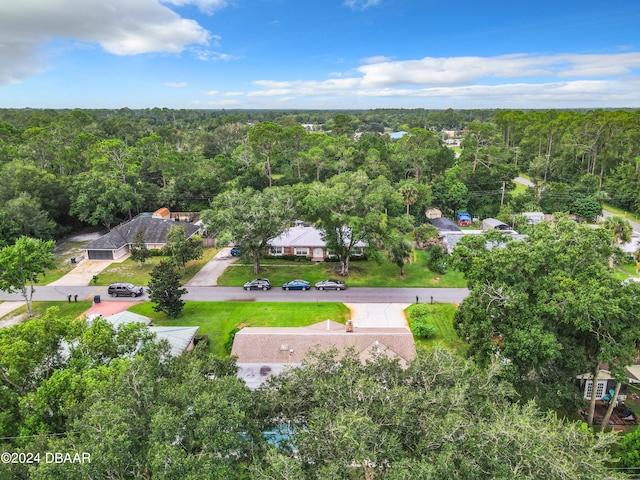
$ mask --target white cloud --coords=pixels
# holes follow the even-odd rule
[[[364,10],[370,7],[379,5],[381,2],[381,0],[345,0],[344,5],[354,10]]]
[[[189,84],[186,82],[165,82],[164,85],[171,88],[184,88]]]
[[[358,68],[357,74],[320,81],[281,81],[259,80],[252,82],[261,89],[246,94],[251,97],[296,97],[300,99],[361,98],[396,99],[406,101],[411,99],[460,100],[470,104],[485,102],[487,106],[514,104],[537,106],[544,102],[543,108],[566,106],[591,106],[595,101],[602,106],[640,106],[640,78],[637,73],[640,68],[640,52],[609,54],[575,54],[541,55],[517,54],[488,57],[423,58],[419,60],[393,61],[382,59],[377,63],[369,63]]]
[[[132,55],[156,52],[178,54],[191,45],[209,45],[213,38],[209,32],[193,20],[183,18],[156,0],[66,0],[21,0],[14,2],[0,2],[0,84],[17,82],[43,70],[42,59],[35,53],[40,46],[55,38],[73,39],[89,43],[97,43],[107,52],[117,55]],[[226,3],[218,1],[199,0],[194,2],[199,6],[222,7]]]

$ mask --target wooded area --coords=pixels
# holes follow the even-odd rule
[[[588,217],[602,202],[640,214],[639,186],[640,164],[640,115],[638,111],[454,111],[400,110],[288,112],[284,111],[128,110],[0,110],[0,245],[8,245],[21,235],[47,239],[54,238],[75,227],[88,224],[111,227],[136,214],[165,206],[174,211],[200,211],[209,208],[220,193],[248,188],[260,191],[270,186],[294,186],[300,200],[313,182],[323,183],[336,175],[360,170],[372,181],[382,175],[396,192],[406,192],[400,201],[390,199],[387,216],[401,218],[407,210],[417,224],[423,223],[425,206],[434,206],[449,214],[462,207],[478,218],[512,214],[525,210],[574,213]],[[519,173],[528,173],[541,187],[513,198],[513,178]],[[315,215],[302,201],[296,203],[298,217]],[[459,156],[444,143],[452,137],[460,141]],[[418,195],[407,196],[407,184],[416,186]],[[399,131],[410,132],[397,140],[388,134]]]

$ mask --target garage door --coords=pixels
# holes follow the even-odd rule
[[[89,261],[90,260],[113,260],[113,252],[111,251],[95,250],[88,250],[87,252]]]

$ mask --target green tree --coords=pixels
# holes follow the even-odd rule
[[[400,185],[398,190],[406,206],[406,215],[409,216],[409,206],[417,202],[419,197],[419,190],[415,183],[411,182],[405,182]]]
[[[405,276],[404,265],[411,261],[414,255],[412,243],[400,236],[395,236],[391,241],[388,247],[388,255],[389,261],[400,267],[400,273],[401,277]]]
[[[147,258],[151,257],[152,253],[146,246],[144,239],[144,231],[140,231],[136,234],[134,242],[131,244],[130,251],[130,255],[132,260],[138,262],[140,267],[144,264]]]
[[[274,165],[275,159],[278,149],[281,144],[283,129],[277,124],[270,122],[265,122],[252,126],[248,132],[248,141],[256,156],[264,160],[264,167],[268,180],[268,186],[272,188],[273,180],[272,172]]]
[[[364,172],[357,172],[347,172],[333,177],[326,182],[312,184],[304,202],[311,218],[319,219],[318,223],[329,251],[336,256],[341,266],[340,274],[346,277],[349,273],[349,258],[355,246],[366,241],[372,249],[375,238],[382,238],[387,232],[387,213],[389,208],[396,208],[402,201],[398,192],[393,189],[386,178],[380,177],[371,181]]]
[[[175,264],[181,266],[186,272],[186,264],[191,260],[195,260],[201,258],[203,254],[203,248],[200,241],[192,237],[187,238],[185,229],[183,225],[177,225],[169,228],[167,235],[167,242],[162,250],[170,257]]]
[[[266,188],[263,192],[246,189],[242,191],[229,191],[217,197],[212,204],[211,209],[201,212],[201,217],[207,227],[207,231],[216,235],[217,240],[222,243],[231,241],[242,245],[242,250],[253,262],[253,272],[257,275],[260,271],[260,256],[267,247],[269,241],[284,232],[290,223],[295,220],[297,216],[293,194],[289,188],[281,187]]]
[[[141,196],[128,184],[123,184],[115,178],[107,176],[97,171],[92,170],[77,175],[72,182],[70,189],[72,193],[70,213],[80,220],[91,225],[97,225],[101,224],[110,229],[118,220],[124,218],[141,200]]]
[[[22,236],[16,240],[14,245],[4,247],[0,252],[0,289],[9,292],[19,291],[25,300],[29,318],[33,317],[32,301],[38,276],[54,266],[54,256],[52,252],[55,245],[55,241],[48,241]]]
[[[3,208],[7,215],[11,218],[11,222],[18,227],[20,234],[29,237],[45,239],[51,239],[54,235],[57,226],[55,222],[50,218],[48,213],[42,209],[38,201],[32,197],[29,193],[23,192],[17,197],[6,202]]]
[[[605,230],[610,234],[613,247],[618,248],[621,243],[627,243],[631,241],[633,229],[627,219],[619,215],[613,215],[605,218],[602,225]],[[614,257],[613,254],[610,258],[610,266],[614,266]]]
[[[497,357],[508,363],[506,371],[523,399],[534,399],[541,405],[552,408],[573,405],[580,400],[578,390],[570,381],[579,374],[597,371],[601,363],[626,365],[634,355],[636,338],[640,333],[637,326],[638,298],[631,289],[621,288],[619,280],[606,263],[611,251],[611,241],[604,229],[594,229],[561,218],[555,223],[541,222],[529,237],[517,242],[494,232],[489,236],[470,236],[460,241],[453,252],[453,267],[464,273],[471,291],[456,313],[454,322],[461,336],[469,341],[471,354],[480,364],[487,364]],[[494,246],[487,250],[487,243]]]
[[[581,196],[575,200],[571,208],[571,212],[592,222],[597,216],[601,215],[602,211],[602,207],[600,203],[597,199],[592,196]]]
[[[17,435],[21,429],[23,418],[20,411],[20,402],[29,394],[36,391],[41,383],[52,377],[57,369],[66,363],[60,347],[62,339],[71,340],[77,336],[77,323],[72,318],[59,315],[56,309],[49,309],[44,316],[6,328],[0,329],[0,403],[3,407],[0,411],[0,436],[7,437]]]
[[[148,287],[150,301],[156,304],[153,307],[154,311],[162,312],[171,318],[175,318],[179,317],[185,304],[181,297],[188,291],[180,284],[180,276],[173,263],[165,261],[161,261],[152,270]]]
[[[615,440],[611,434],[597,436],[577,423],[561,421],[551,413],[543,414],[532,404],[514,405],[511,401],[515,393],[503,376],[500,362],[483,369],[444,350],[436,348],[428,352],[419,352],[416,359],[403,367],[383,353],[363,363],[355,351],[332,351],[309,356],[303,363],[303,368],[293,369],[274,377],[257,392],[256,407],[264,418],[272,419],[268,426],[287,418],[297,450],[287,455],[288,463],[280,456],[268,455],[261,467],[271,472],[277,464],[289,472],[305,472],[297,478],[378,478],[409,479],[442,478],[479,480],[489,478],[578,478],[617,477],[616,473],[607,469],[608,448]]]

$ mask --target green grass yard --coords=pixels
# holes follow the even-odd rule
[[[33,302],[32,305],[34,317],[40,317],[45,314],[47,309],[53,307],[57,307],[59,311],[58,316],[65,316],[78,317],[92,307],[92,302],[81,300],[77,302],[73,302],[47,301]],[[24,316],[26,319],[26,306],[22,306],[12,311],[4,317],[11,317]]]
[[[162,313],[154,312],[150,302],[146,302],[130,307],[130,311],[153,318],[153,324],[160,326],[200,326],[199,334],[208,335],[211,353],[222,356],[229,355],[223,347],[230,333],[234,328],[248,326],[288,327],[307,326],[328,319],[344,324],[350,316],[348,308],[341,303],[324,302],[316,303],[260,302],[186,302],[181,318],[172,320]]]
[[[442,346],[455,351],[460,354],[465,354],[468,347],[466,343],[458,337],[453,325],[453,320],[457,307],[455,304],[434,304],[430,306],[431,313],[425,321],[437,327],[438,331],[436,336],[429,339],[415,338],[416,348],[431,348],[435,346]],[[410,325],[412,320],[411,316],[411,312],[415,305],[413,305],[405,309]]]
[[[138,285],[146,286],[149,282],[151,270],[162,260],[167,260],[169,257],[159,256],[155,256],[147,259],[145,263],[140,267],[139,263],[133,261],[129,258],[120,263],[113,263],[110,265],[98,275],[98,285],[108,285],[112,283],[125,281]],[[202,258],[188,262],[185,273],[180,267],[179,271],[183,274],[181,278],[183,283],[193,277],[219,250],[207,247],[204,251]]]
[[[450,270],[444,275],[435,274],[425,267],[426,257],[426,252],[419,250],[416,254],[416,261],[405,266],[405,277],[401,277],[399,267],[384,261],[379,264],[374,260],[350,262],[350,275],[344,279],[348,286],[359,287],[467,287],[462,273]],[[253,274],[252,265],[241,265],[229,266],[218,280],[218,284],[222,286],[241,286],[247,281],[257,277],[269,278],[274,287],[279,287],[284,283],[293,279],[300,278],[313,283],[328,278],[337,278],[339,266],[338,262],[321,262],[317,264],[306,262],[287,261],[275,259],[266,259],[261,264],[261,271],[259,275]]]

